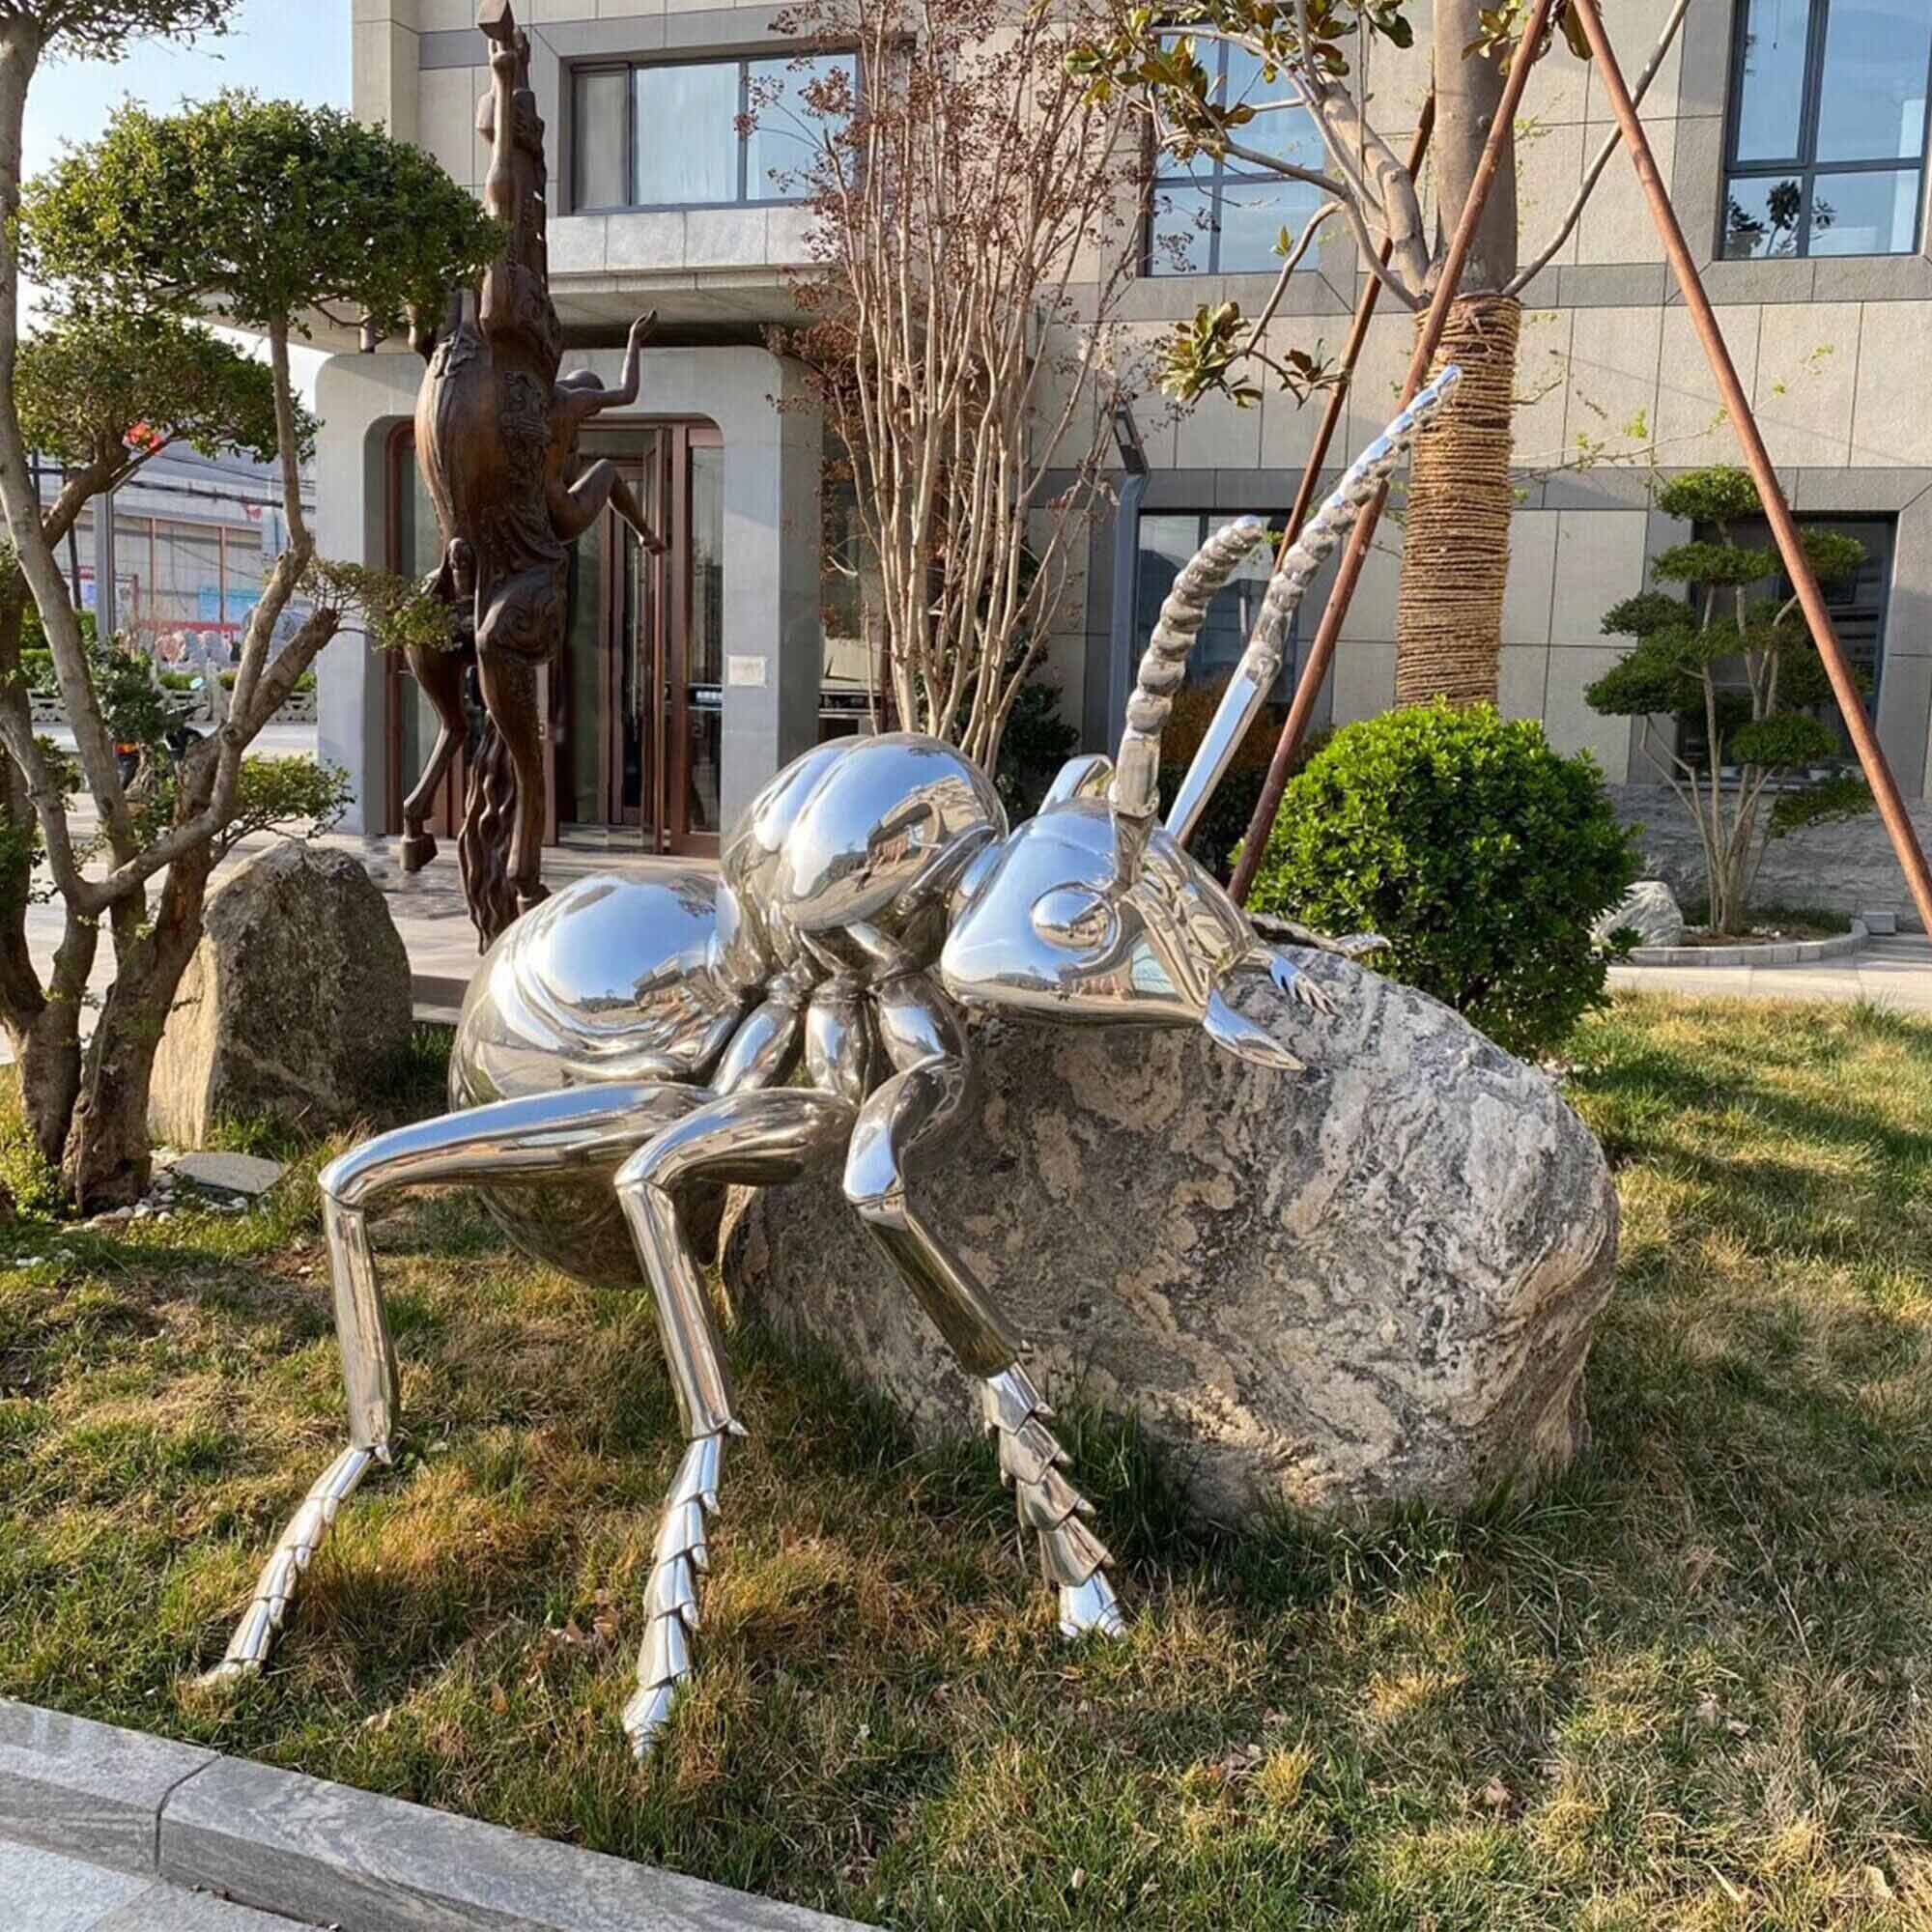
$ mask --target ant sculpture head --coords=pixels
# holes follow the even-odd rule
[[[1157,792],[1161,734],[1209,604],[1266,530],[1258,519],[1243,519],[1215,533],[1178,577],[1160,613],[1128,705],[1118,759],[1091,754],[1065,767],[1038,813],[977,858],[958,883],[939,971],[948,994],[968,1007],[1071,1022],[1199,1025],[1223,1048],[1258,1065],[1293,1070],[1301,1065],[1267,1031],[1239,1012],[1229,997],[1250,979],[1283,980],[1294,970],[1260,939],[1224,889],[1183,847],[1282,668],[1289,619],[1321,563],[1378,490],[1418,430],[1440,410],[1461,376],[1452,364],[1364,453],[1283,557],[1269,584],[1248,647],[1162,826]]]

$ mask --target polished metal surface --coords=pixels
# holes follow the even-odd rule
[[[1117,1636],[1124,1632],[1124,1618],[1105,1573],[1112,1556],[1086,1521],[1093,1509],[1062,1473],[1065,1456],[1045,1427],[1052,1413],[1016,1363],[982,1383],[982,1411],[986,1429],[995,1438],[1003,1479],[1013,1489],[1019,1521],[1037,1534],[1043,1576],[1059,1592],[1061,1633],[1070,1639],[1094,1633]]]
[[[282,1630],[300,1582],[341,1508],[377,1458],[371,1449],[351,1447],[343,1451],[314,1484],[260,1575],[251,1603],[235,1631],[221,1662],[204,1675],[202,1682],[213,1685],[258,1674]]]
[[[724,841],[720,876],[584,880],[523,916],[492,948],[469,991],[452,1054],[449,1115],[384,1134],[332,1162],[321,1178],[353,1437],[279,1541],[217,1675],[259,1667],[336,1509],[395,1440],[397,1374],[366,1215],[396,1189],[471,1184],[521,1247],[591,1281],[647,1283],[688,1443],[664,1505],[644,1592],[646,1626],[624,1726],[639,1754],[663,1732],[689,1679],[728,1436],[744,1433],[703,1266],[725,1186],[773,1184],[842,1163],[844,1195],[983,1395],[986,1423],[1069,1638],[1124,1629],[1101,1543],[1050,1426],[1050,1411],[1020,1367],[1021,1334],[953,1243],[917,1209],[918,1180],[973,1101],[969,1012],[1005,1011],[1039,1022],[1194,1026],[1231,1054],[1287,1071],[1301,1063],[1239,1006],[1242,987],[1265,980],[1320,1015],[1331,1000],[1298,965],[1299,945],[1270,946],[1155,814],[1160,733],[1208,600],[1259,532],[1241,525],[1214,536],[1176,582],[1131,701],[1119,767],[1094,754],[1068,762],[1037,816],[1010,833],[992,783],[953,748],[911,735],[833,740],[774,778]],[[1308,554],[1295,552],[1249,651],[1260,687]],[[1332,542],[1349,508],[1393,457],[1378,444],[1311,528],[1309,544]],[[1194,810],[1219,774],[1218,735],[1184,798]],[[1365,945],[1290,929],[1291,940],[1347,954]]]
[[[1460,366],[1451,363],[1402,412],[1376,441],[1358,457],[1282,558],[1269,582],[1249,642],[1169,810],[1166,829],[1184,846],[1253,723],[1264,705],[1281,670],[1292,616],[1321,566],[1377,495],[1417,435],[1444,409],[1462,378]]]

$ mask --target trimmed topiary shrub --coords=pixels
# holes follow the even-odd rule
[[[1512,1053],[1531,1058],[1557,1046],[1584,1011],[1603,1001],[1607,960],[1591,940],[1591,923],[1620,898],[1635,870],[1630,836],[1618,823],[1596,765],[1589,755],[1560,756],[1534,721],[1503,721],[1489,707],[1455,708],[1438,701],[1347,725],[1290,783],[1251,895],[1249,910],[1286,916],[1328,932],[1376,929],[1392,943],[1376,966],[1449,1004]]]

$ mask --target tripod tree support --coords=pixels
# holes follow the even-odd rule
[[[1344,552],[1338,573],[1244,838],[1230,891],[1236,904],[1246,900],[1280,807],[1290,768],[1325,678],[1387,497],[1386,484],[1360,515]],[[1460,289],[1463,270],[1554,5],[1554,0],[1535,0],[1513,58],[1505,86],[1449,246],[1411,358],[1399,407],[1406,409],[1424,385],[1446,327],[1449,310]]]
[[[1834,632],[1815,576],[1696,266],[1658,169],[1653,153],[1602,22],[1596,0],[1568,0],[1589,44],[1599,80],[1608,99],[1688,309],[1707,355],[1726,413],[1739,438],[1747,467],[1756,486],[1768,522],[1924,928],[1932,933],[1932,873]]]

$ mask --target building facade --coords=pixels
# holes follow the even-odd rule
[[[775,765],[864,714],[865,667],[819,560],[840,533],[820,426],[762,331],[793,312],[787,272],[806,261],[805,214],[785,197],[782,116],[740,122],[747,92],[786,70],[780,8],[691,9],[655,0],[532,0],[535,80],[552,145],[553,282],[575,359],[614,380],[632,317],[660,311],[638,410],[597,433],[663,513],[671,550],[656,564],[609,523],[583,541],[571,635],[551,692],[554,832],[700,852]],[[1844,523],[1868,550],[1860,582],[1837,594],[1843,638],[1867,669],[1880,737],[1907,794],[1924,797],[1932,719],[1932,413],[1923,399],[1932,323],[1925,175],[1932,10],[1923,0],[1695,0],[1642,111],[1765,436],[1800,517]],[[1657,779],[1632,721],[1598,717],[1582,694],[1619,653],[1599,628],[1607,608],[1647,585],[1649,559],[1687,533],[1651,508],[1653,474],[1736,457],[1736,445],[1627,160],[1616,156],[1575,231],[1526,291],[1517,448],[1520,489],[1504,627],[1502,709],[1542,720],[1559,749],[1591,751],[1614,784]],[[1153,395],[1134,406],[1148,475],[1094,526],[1049,660],[1065,710],[1096,748],[1113,739],[1124,679],[1174,568],[1216,521],[1249,512],[1279,516],[1291,501],[1321,413],[1271,395],[1250,411],[1213,400],[1179,415]],[[327,553],[427,568],[434,538],[412,478],[408,423],[421,364],[406,354],[338,355],[320,378],[322,541]],[[1302,188],[1198,169],[1156,184],[1124,328],[1145,343],[1216,299],[1257,310],[1273,285],[1272,238],[1307,215]],[[462,183],[479,184],[486,163],[473,117],[485,81],[471,0],[356,0],[355,111],[430,149]],[[425,740],[412,693],[391,668],[340,646],[323,660],[322,750],[356,774],[363,829],[389,833]],[[1556,227],[1611,122],[1600,86],[1560,45],[1534,78],[1518,146],[1525,257]],[[1325,702],[1329,723],[1370,715],[1393,701],[1397,537],[1391,530],[1364,574]],[[1352,243],[1331,224],[1268,326],[1277,347],[1340,343],[1361,283]],[[1406,363],[1414,321],[1386,304],[1370,332],[1338,461],[1381,428]],[[1399,152],[1429,84],[1427,33],[1408,53],[1374,47],[1365,75],[1378,125]],[[1670,0],[1620,0],[1607,22],[1633,76],[1646,60]],[[1203,681],[1226,672],[1258,585],[1230,590],[1195,667]]]
[[[209,458],[184,446],[153,459],[114,494],[111,531],[102,532],[98,502],[83,510],[58,553],[77,609],[99,615],[105,603],[114,629],[165,665],[184,660],[228,662],[235,654],[270,571],[286,543],[279,473],[233,449]],[[41,498],[50,506],[59,496],[65,476],[57,462],[36,459]],[[115,593],[103,601],[103,536]],[[304,508],[313,511],[312,480],[303,477]],[[282,619],[285,631],[300,620],[298,609]]]

